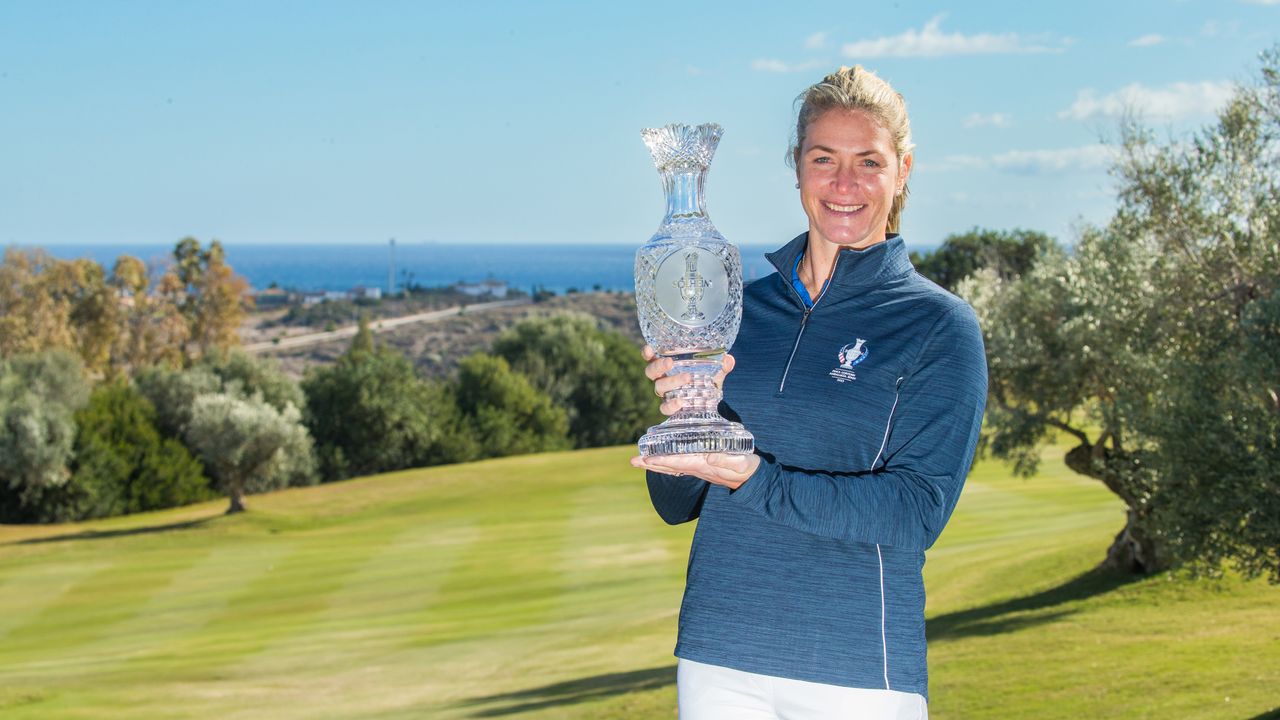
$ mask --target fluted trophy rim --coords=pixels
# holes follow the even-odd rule
[[[725,129],[716,122],[699,124],[671,123],[658,127],[641,128],[641,136],[650,152],[652,160],[660,172],[683,168],[708,169]]]

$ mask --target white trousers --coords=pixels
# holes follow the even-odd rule
[[[922,695],[891,690],[852,688],[783,678],[740,671],[679,658],[677,673],[679,720],[928,720],[927,703]]]

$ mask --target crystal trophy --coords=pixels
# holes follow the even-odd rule
[[[709,166],[723,131],[718,124],[689,125],[673,124],[641,131],[660,174],[666,198],[666,214],[656,233],[636,252],[635,283],[639,323],[645,339],[658,355],[675,359],[670,374],[691,373],[693,382],[668,393],[666,397],[682,399],[681,409],[639,439],[641,456],[701,453],[750,454],[754,449],[754,437],[739,423],[728,421],[717,412],[722,393],[714,382],[725,353],[736,337],[742,316],[742,269],[739,251],[718,232],[707,216],[703,191]]]

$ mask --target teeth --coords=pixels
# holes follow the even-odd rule
[[[861,209],[866,205],[838,205],[824,201],[825,206],[834,211],[839,212],[851,213]]]

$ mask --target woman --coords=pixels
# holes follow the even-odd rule
[[[912,146],[906,108],[901,96],[873,72],[845,67],[802,93],[792,157],[809,230],[768,256],[779,272],[746,287],[742,327],[725,365],[723,412],[755,434],[756,454],[636,457],[631,464],[647,469],[652,504],[669,524],[699,519],[692,547],[676,649],[681,720],[723,718],[927,718],[923,581],[924,552],[937,538],[956,504],[976,446],[986,395],[985,357],[976,317],[966,304],[916,273],[897,229],[912,165]],[[673,365],[646,348],[647,372],[660,396],[691,380],[686,375],[665,376]],[[680,401],[667,398],[661,410],[672,414]]]

